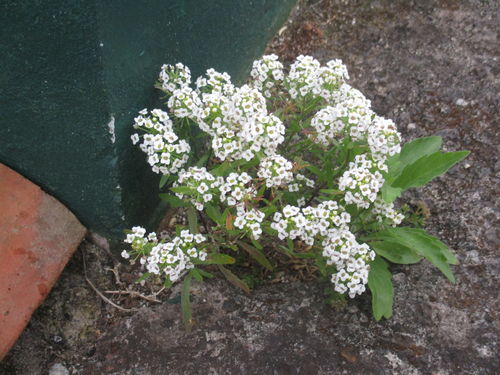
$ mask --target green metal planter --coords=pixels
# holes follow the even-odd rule
[[[18,1],[7,0],[0,3],[0,53],[2,66],[0,73],[0,160],[39,185],[69,207],[87,227],[109,238],[120,238],[123,229],[133,224],[152,225],[155,219],[153,212],[158,212],[158,178],[146,167],[143,154],[132,147],[129,137],[132,131],[131,125],[138,110],[158,106],[158,93],[153,87],[161,65],[180,61],[190,66],[195,77],[210,67],[230,73],[236,81],[245,79],[252,61],[262,53],[267,42],[285,20],[295,0],[199,0],[195,1],[169,0],[97,0],[93,1],[33,0]]]

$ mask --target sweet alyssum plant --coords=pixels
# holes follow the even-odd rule
[[[232,252],[244,252],[262,266],[271,270],[273,266],[266,255],[278,251],[313,262],[322,276],[330,279],[334,293],[352,298],[370,288],[372,296],[373,316],[378,320],[392,315],[393,288],[387,261],[400,264],[413,264],[425,258],[438,268],[451,282],[455,281],[449,266],[458,262],[444,243],[420,229],[399,226],[405,218],[392,203],[407,189],[422,186],[464,158],[469,152],[440,152],[441,137],[429,137],[417,139],[401,147],[401,138],[394,123],[373,112],[368,99],[359,91],[347,84],[348,72],[340,60],[331,60],[324,66],[310,56],[299,56],[286,72],[274,54],[255,61],[248,84],[238,87],[231,83],[230,75],[210,69],[192,85],[190,70],[182,64],[163,65],[157,86],[167,95],[168,112],[158,109],[140,111],[133,126],[140,132],[132,135],[132,140],[147,156],[147,161],[154,172],[162,175],[160,186],[169,186],[170,193],[160,195],[173,207],[185,207],[188,220],[187,228],[179,227],[175,236],[162,239],[140,227],[133,227],[124,241],[132,247],[121,255],[144,266],[147,275],[162,277],[167,288],[183,277],[182,307],[185,323],[191,324],[189,293],[191,280],[214,276],[204,266],[213,264],[234,284],[248,291],[248,287],[227,265],[236,262]]]

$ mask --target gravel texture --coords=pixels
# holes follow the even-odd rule
[[[446,151],[467,149],[473,152],[466,160],[421,190],[407,192],[404,201],[424,201],[431,214],[426,230],[440,238],[456,252],[461,264],[454,267],[457,283],[451,284],[425,261],[415,266],[392,266],[395,295],[393,319],[376,322],[371,318],[369,293],[351,301],[344,309],[336,310],[324,302],[323,285],[296,282],[262,286],[246,296],[223,281],[195,284],[192,302],[197,326],[190,334],[185,332],[180,321],[180,307],[175,298],[178,287],[172,291],[170,303],[145,306],[135,313],[118,312],[98,298],[83,277],[80,255],[76,256],[9,356],[0,366],[0,374],[43,374],[57,362],[74,374],[318,374],[497,374],[500,367],[498,342],[499,214],[498,196],[499,188],[499,40],[500,11],[497,1],[432,0],[342,1],[325,0],[312,2],[302,1],[270,48],[289,60],[301,53],[311,54],[324,62],[332,58],[341,58],[348,66],[352,84],[370,98],[376,111],[397,123],[405,139],[437,134],[443,136]],[[111,261],[91,244],[83,243],[89,258],[87,270],[99,288],[112,287],[111,273],[98,270]]]

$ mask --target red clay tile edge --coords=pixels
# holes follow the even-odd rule
[[[37,186],[3,164],[0,164],[0,361],[6,355],[26,326],[35,310],[43,301],[55,283],[66,264],[83,239],[86,229],[68,209],[55,199],[45,193]]]

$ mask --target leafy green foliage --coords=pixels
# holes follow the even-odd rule
[[[437,152],[423,157],[406,167],[392,184],[395,187],[405,190],[411,187],[421,187],[436,177],[444,173],[454,165],[465,158],[470,153],[467,151],[458,151],[445,153]]]
[[[376,320],[380,320],[383,316],[388,319],[392,316],[393,296],[394,294],[392,280],[391,281],[392,275],[388,268],[388,264],[381,258],[377,256],[374,261],[370,265],[371,269],[369,274],[368,285],[372,294],[372,309],[373,315]]]
[[[457,259],[445,245],[435,237],[429,235],[421,229],[401,227],[403,228],[390,228],[367,236],[367,238],[376,241],[382,241],[390,243],[394,243],[398,245],[409,249],[420,256],[425,258],[440,270],[451,282],[455,282],[454,276],[449,266],[451,264],[457,264]]]
[[[272,265],[262,252],[256,248],[242,241],[237,241],[238,245],[244,250],[256,261],[261,265],[269,270],[273,269]]]
[[[184,278],[181,294],[181,304],[182,318],[186,329],[189,333],[193,325],[192,313],[192,309],[190,299],[190,293],[191,281],[194,274],[190,273]]]
[[[160,199],[168,203],[170,207],[175,208],[182,207],[186,206],[186,202],[173,195],[166,193],[162,193],[160,194],[159,195]]]
[[[397,242],[385,241],[374,241],[370,242],[370,246],[374,249],[377,254],[383,257],[393,263],[400,264],[412,264],[417,263],[422,260],[422,256],[419,255],[408,247],[404,246]]]
[[[400,153],[388,159],[387,163],[389,171],[386,175],[386,180],[382,190],[382,196],[385,201],[389,203],[393,201],[400,196],[402,192],[411,187],[420,187],[436,177],[444,173],[454,165],[465,158],[470,153],[467,151],[451,152],[445,153],[439,152],[442,142],[441,137],[434,136],[417,139],[404,145]]]
[[[218,265],[218,267],[221,272],[230,283],[244,291],[244,292],[248,294],[250,293],[250,289],[246,283],[229,270],[221,265]]]

